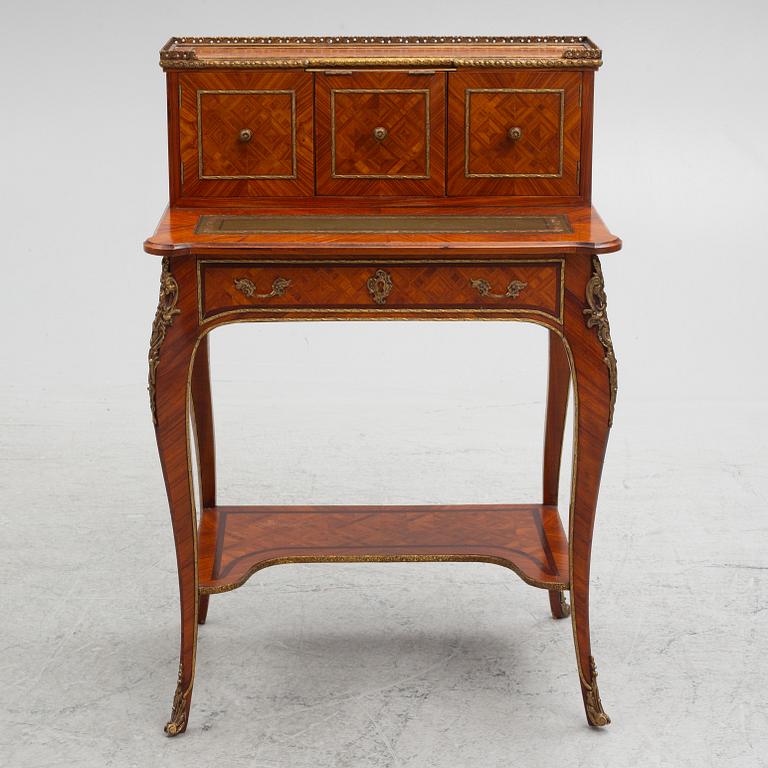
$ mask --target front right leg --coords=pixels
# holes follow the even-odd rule
[[[576,402],[574,468],[570,517],[570,543],[571,568],[570,589],[573,626],[578,668],[585,711],[589,725],[604,726],[611,722],[603,707],[598,689],[596,664],[591,649],[589,611],[590,571],[593,528],[604,458],[612,420],[617,388],[617,369],[606,309],[606,299],[602,271],[598,256],[574,257],[569,262],[569,282],[566,287],[566,336],[573,355]]]
[[[181,257],[172,261],[163,259],[159,302],[152,329],[149,356],[149,392],[158,448],[171,514],[179,578],[181,618],[181,638],[179,671],[170,720],[164,730],[171,737],[185,731],[188,722],[194,678],[197,635],[198,590],[197,555],[197,525],[190,468],[191,458],[188,430],[188,385],[190,366],[197,338],[197,324],[194,300],[195,280],[193,260]]]

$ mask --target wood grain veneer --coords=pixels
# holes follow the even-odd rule
[[[581,102],[582,74],[577,72],[519,71],[490,70],[457,72],[450,75],[448,105],[448,191],[450,195],[496,195],[500,196],[579,195],[582,127]]]
[[[562,590],[568,588],[568,546],[556,507],[540,505],[386,506],[241,507],[231,506],[205,507],[202,514],[199,557],[202,571],[211,575],[201,580],[200,591],[207,594],[228,591],[241,585],[257,571],[267,566],[290,562],[338,562],[475,561],[496,563],[512,569],[528,583],[545,589]]]
[[[488,262],[466,262],[439,260],[411,262],[388,259],[374,262],[323,262],[281,261],[266,263],[246,261],[226,262],[214,260],[200,261],[199,283],[200,291],[199,311],[202,321],[228,314],[259,311],[314,311],[332,315],[347,311],[352,314],[388,312],[405,313],[414,310],[435,314],[448,310],[480,312],[487,308],[495,313],[541,314],[561,322],[565,266],[563,260]],[[385,295],[374,294],[369,284],[380,272],[388,282]]]
[[[313,79],[309,73],[290,71],[182,73],[178,78],[179,114],[179,147],[182,178],[180,194],[193,197],[239,197],[312,195],[314,188],[313,110]]]
[[[396,72],[375,71],[346,74],[327,72],[316,74],[315,96],[316,130],[316,187],[319,195],[442,195],[445,188],[445,77],[444,73]]]

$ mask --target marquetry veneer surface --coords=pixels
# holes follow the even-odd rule
[[[442,73],[427,74],[378,71],[343,75],[326,73],[317,76],[315,90],[316,136],[316,166],[317,194],[327,195],[441,195],[445,187],[445,77]]]
[[[449,79],[448,160],[448,194],[453,195],[578,195],[578,178],[581,149],[581,74],[568,72],[511,72],[497,71],[453,73]],[[509,131],[517,132],[510,138]]]
[[[179,77],[178,87],[180,148],[183,195],[203,197],[278,195],[311,195],[314,189],[313,116],[313,79],[307,72],[226,72],[185,73]]]
[[[291,262],[262,264],[242,261],[234,263],[216,261],[202,262],[200,266],[200,309],[202,318],[228,312],[256,308],[345,308],[355,309],[420,307],[435,310],[452,307],[541,312],[559,321],[561,317],[563,264],[561,260],[500,263],[395,263],[391,261],[353,264],[327,262],[306,264]],[[385,281],[382,293],[377,293],[376,280]]]
[[[225,591],[240,585],[254,572],[266,566],[285,562],[379,560],[462,560],[494,562],[511,568],[532,585],[548,588],[566,588],[568,583],[568,547],[556,507],[539,505],[467,505],[462,506],[340,507],[238,507],[221,506],[204,509],[201,526],[200,553],[200,572],[211,576],[200,581],[202,592]]]

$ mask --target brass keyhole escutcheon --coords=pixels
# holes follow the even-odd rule
[[[522,131],[520,127],[510,127],[507,132],[507,137],[512,141],[516,141],[520,139],[522,135]]]
[[[390,274],[384,270],[378,269],[367,281],[367,287],[368,291],[375,303],[382,305],[386,303],[386,300],[390,293],[393,287],[393,282]]]
[[[248,143],[252,138],[252,131],[246,128],[241,130],[238,137],[240,142],[244,143]]]
[[[388,133],[387,129],[383,126],[379,126],[373,129],[373,137],[378,141],[383,141],[387,137]]]

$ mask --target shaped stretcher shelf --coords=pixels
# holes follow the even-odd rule
[[[531,585],[550,590],[568,589],[568,544],[556,507],[544,505],[462,505],[458,506],[218,506],[204,509],[201,522],[199,558],[200,593],[208,594],[228,591],[242,585],[253,573],[267,566],[285,563],[312,562],[474,561],[495,563],[510,568]]]

